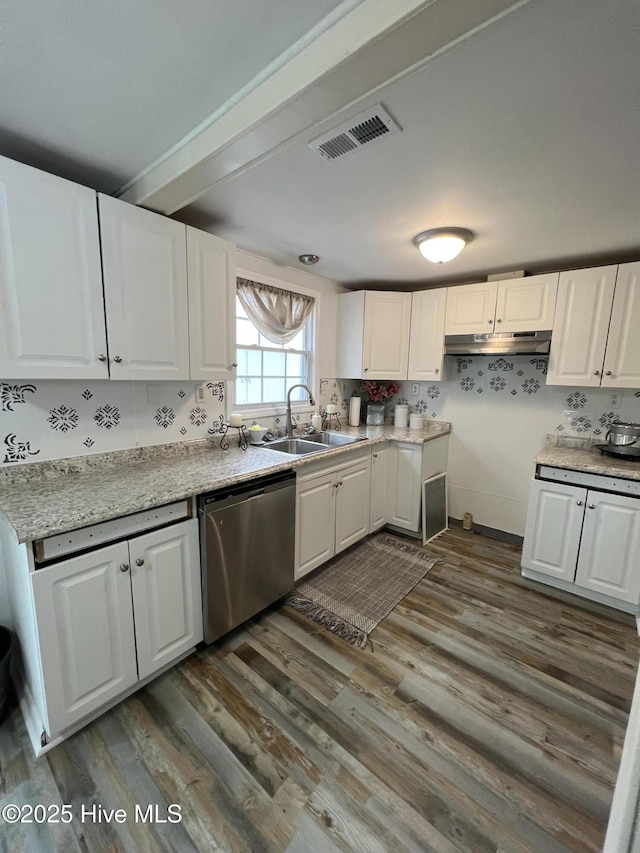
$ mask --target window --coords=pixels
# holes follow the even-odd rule
[[[235,391],[235,405],[255,408],[285,403],[288,388],[297,383],[311,384],[312,345],[314,316],[313,311],[305,325],[295,338],[287,344],[274,344],[263,336],[248,317],[237,296],[236,299],[236,358],[237,364]],[[292,392],[291,401],[307,401],[308,397],[303,389],[297,388]]]

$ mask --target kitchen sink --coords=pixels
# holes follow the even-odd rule
[[[295,455],[301,455],[320,452],[329,449],[329,445],[323,444],[319,444],[315,441],[312,442],[305,439],[293,438],[285,438],[276,440],[265,445],[264,449],[277,451]]]
[[[365,439],[363,438],[343,435],[329,432],[323,432],[307,435],[302,438],[286,438],[278,439],[265,445],[265,449],[275,450],[295,455],[301,455],[320,452],[334,447],[348,445]]]
[[[364,437],[349,436],[326,431],[305,436],[305,441],[310,441],[333,447],[346,445],[365,440]]]

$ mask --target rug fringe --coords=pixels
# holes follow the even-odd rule
[[[292,593],[285,599],[285,603],[303,614],[356,648],[365,649],[367,645],[368,637],[366,633],[320,605],[299,594]]]

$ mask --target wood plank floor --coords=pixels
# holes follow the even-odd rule
[[[1,851],[287,851],[473,851],[556,852],[601,850],[633,688],[640,645],[632,618],[567,595],[553,596],[546,589],[519,577],[519,548],[455,528],[429,546],[441,561],[372,633],[372,649],[357,651],[288,608],[276,606],[222,641],[199,652],[38,761],[34,758],[18,711],[0,729],[0,803],[72,804],[74,819],[69,825],[0,826]],[[162,816],[171,803],[180,805],[183,819],[179,824],[135,822],[135,807],[158,803]],[[91,806],[126,809],[127,823],[80,821]]]

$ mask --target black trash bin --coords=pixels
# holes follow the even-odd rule
[[[3,720],[11,691],[10,672],[10,668],[12,645],[12,633],[6,628],[0,625],[0,720]]]

